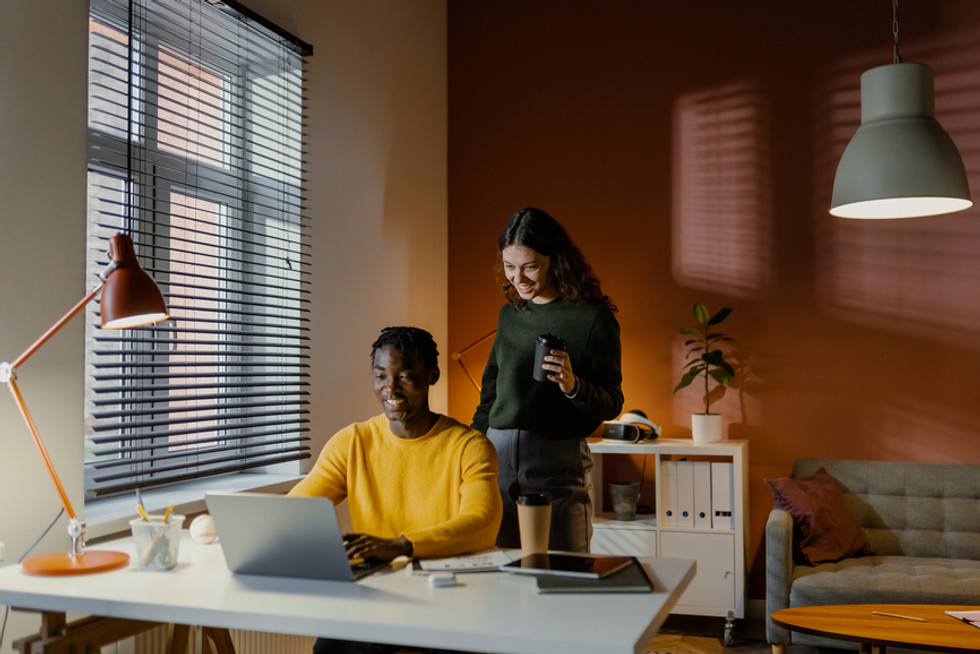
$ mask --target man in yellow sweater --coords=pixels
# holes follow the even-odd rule
[[[483,434],[429,408],[428,391],[439,378],[437,346],[428,332],[412,327],[386,327],[372,346],[373,387],[384,414],[346,427],[329,439],[310,473],[288,493],[294,496],[327,496],[337,503],[347,498],[355,533],[345,537],[349,557],[391,560],[400,555],[422,557],[451,556],[493,547],[502,515],[502,505],[496,481],[498,462],[494,447]]]
[[[493,547],[502,517],[502,501],[497,485],[498,459],[493,445],[482,433],[429,409],[428,390],[439,379],[438,348],[428,331],[409,327],[387,327],[372,345],[373,387],[384,413],[344,428],[327,441],[311,471],[288,494],[295,496],[327,496],[336,504],[347,498],[355,533],[344,536],[349,559],[372,558],[389,561],[399,556],[434,557],[451,556]],[[398,646],[317,638],[312,654],[391,654],[409,651]]]

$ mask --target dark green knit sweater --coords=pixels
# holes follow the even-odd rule
[[[581,438],[590,435],[603,421],[616,418],[622,410],[624,399],[622,389],[620,327],[612,311],[597,299],[574,304],[559,298],[546,304],[528,303],[527,310],[519,310],[511,304],[504,305],[499,314],[496,335],[482,381],[481,399],[471,426],[485,433],[487,428],[531,430],[554,439]],[[537,382],[531,377],[537,336],[550,333],[566,341],[573,371],[580,382],[575,399],[568,399],[555,381]]]

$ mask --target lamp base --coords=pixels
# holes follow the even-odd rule
[[[25,560],[22,564],[22,571],[28,574],[44,576],[63,576],[104,572],[124,567],[129,563],[129,555],[121,552],[107,551],[87,551],[79,555],[74,556],[66,551],[36,556]]]

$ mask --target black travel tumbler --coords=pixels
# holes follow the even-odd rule
[[[533,373],[533,379],[537,381],[548,381],[547,375],[551,373],[541,367],[544,362],[544,357],[550,355],[550,350],[554,349],[559,350],[566,350],[566,344],[564,340],[550,334],[547,334],[538,336],[536,343]]]

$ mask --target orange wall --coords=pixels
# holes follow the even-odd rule
[[[689,437],[689,416],[700,400],[693,388],[672,395],[680,365],[678,328],[690,323],[693,302],[735,308],[724,328],[736,338],[743,375],[717,406],[725,415],[728,437],[750,440],[750,519],[751,597],[763,597],[764,525],[772,500],[763,478],[788,475],[793,460],[801,456],[980,463],[980,215],[976,209],[951,216],[867,224],[831,218],[826,212],[837,158],[859,122],[859,73],[892,62],[891,3],[842,0],[812,3],[715,0],[681,3],[611,0],[449,0],[449,341],[445,353],[458,351],[493,329],[501,299],[492,276],[496,236],[511,213],[527,205],[542,207],[563,223],[586,254],[621,313],[626,409],[643,408],[669,437]],[[974,0],[904,0],[901,9],[901,53],[904,61],[928,63],[936,70],[937,116],[959,145],[977,198],[980,190],[980,4]],[[479,397],[456,363],[447,356],[450,414],[467,421]],[[462,359],[479,379],[488,345],[468,352]]]

